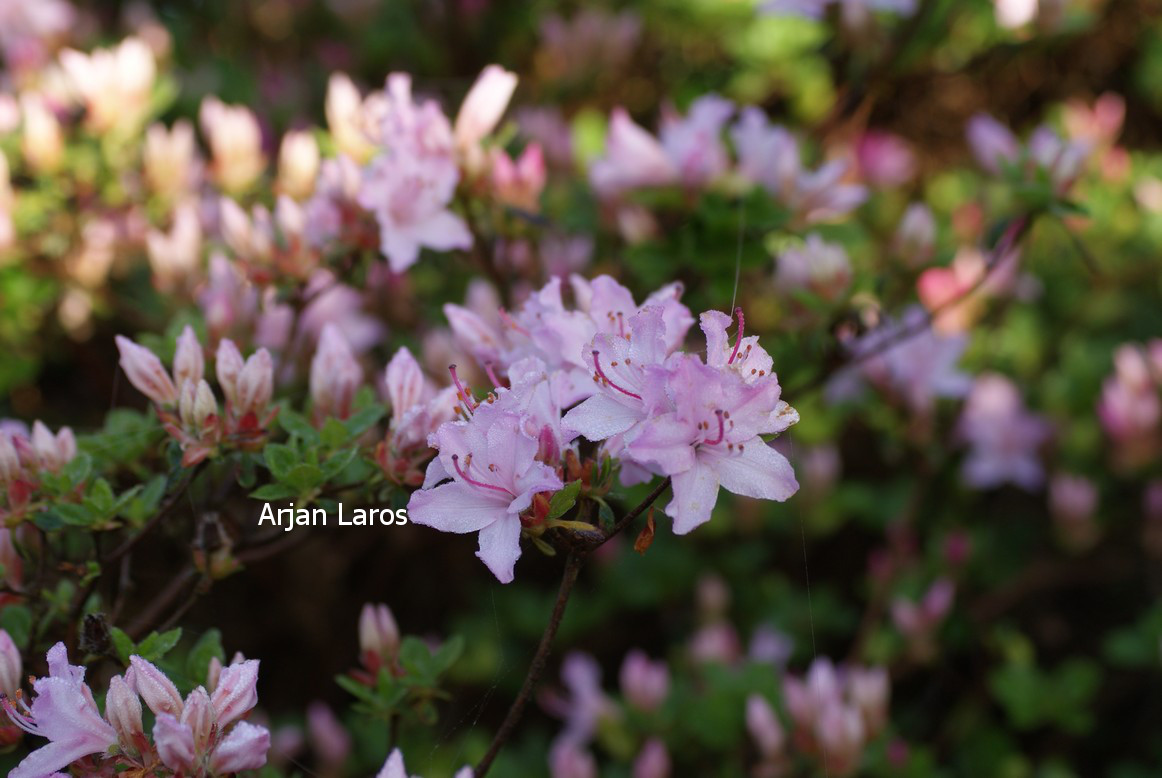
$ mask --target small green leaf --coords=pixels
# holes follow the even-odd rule
[[[32,618],[31,613],[25,605],[9,604],[0,610],[0,628],[3,628],[18,647],[23,647],[27,646],[30,636],[32,625]]]
[[[301,493],[319,486],[324,480],[322,469],[316,465],[301,463],[296,465],[287,473],[283,479],[287,484]]]
[[[123,664],[128,665],[130,656],[136,652],[134,643],[125,632],[115,626],[110,629],[110,635],[118,657]]]
[[[560,490],[554,493],[550,501],[550,507],[547,519],[551,520],[559,518],[571,509],[575,503],[581,487],[581,481],[577,480],[567,484]]]
[[[344,423],[349,436],[353,438],[362,435],[379,421],[385,415],[385,408],[381,405],[377,404],[359,411],[354,414]]]
[[[266,466],[278,480],[285,480],[287,475],[300,459],[299,455],[292,446],[281,444],[268,444],[263,453]]]
[[[297,490],[286,484],[279,483],[277,484],[267,484],[250,493],[250,497],[257,500],[268,501],[282,500],[297,496],[298,494]]]
[[[310,424],[304,416],[288,409],[284,408],[279,411],[278,422],[287,433],[297,437],[309,444],[317,444],[319,440],[319,434]]]
[[[187,675],[197,683],[205,683],[208,669],[211,659],[216,658],[224,662],[225,654],[221,640],[221,632],[216,629],[208,629],[198,640],[191,649],[187,657],[186,666]]]
[[[163,633],[153,632],[139,643],[134,653],[151,662],[157,662],[176,646],[181,637],[182,629],[178,627]]]
[[[347,428],[344,423],[333,417],[329,417],[325,422],[320,434],[320,439],[323,446],[329,449],[337,449],[345,443],[349,436]]]

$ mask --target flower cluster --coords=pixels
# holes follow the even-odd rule
[[[771,124],[761,110],[752,106],[743,108],[729,131],[737,160],[733,167],[722,135],[735,111],[734,104],[713,94],[694,100],[686,116],[666,115],[657,139],[635,123],[623,109],[616,109],[611,117],[604,156],[592,163],[589,179],[598,194],[611,199],[631,190],[678,184],[690,189],[701,189],[722,183],[731,171],[748,184],[761,187],[800,220],[808,223],[835,219],[849,213],[866,199],[867,191],[863,186],[843,182],[849,165],[838,158],[813,171],[803,166],[798,142],[787,128]]]
[[[98,708],[82,667],[69,664],[65,645],[58,643],[47,653],[49,675],[34,680],[31,704],[25,702],[9,675],[11,660],[6,657],[3,709],[11,722],[32,735],[46,738],[51,742],[32,752],[9,774],[15,778],[43,778],[71,767],[90,775],[120,774],[126,771],[163,776],[225,776],[244,770],[257,769],[265,765],[271,737],[267,729],[242,720],[257,702],[258,660],[240,660],[211,674],[208,687],[198,686],[183,700],[173,682],[155,665],[134,655],[125,674],[110,679],[103,715]],[[143,729],[142,702],[155,716],[151,739]],[[0,635],[0,656],[4,653],[6,633]]]
[[[192,328],[187,326],[177,340],[172,378],[154,352],[121,336],[116,337],[121,366],[132,384],[152,401],[167,431],[183,448],[183,465],[189,467],[216,453],[219,446],[225,444],[248,451],[260,446],[278,409],[270,407],[274,365],[268,352],[261,348],[245,360],[232,341],[224,339],[219,342],[215,365],[218,383],[226,399],[225,412],[221,413],[212,389],[204,377],[205,363],[203,348]]]
[[[578,435],[603,444],[602,452],[620,462],[623,482],[636,483],[657,475],[673,478],[674,499],[666,510],[674,520],[675,531],[682,535],[709,520],[720,486],[741,496],[784,501],[799,488],[789,465],[761,436],[781,433],[799,418],[784,400],[770,357],[754,336],[744,336],[741,309],[733,345],[726,332],[734,319],[716,310],[702,313],[701,324],[707,343],[705,358],[678,350],[693,319],[674,285],[658,291],[639,307],[627,290],[606,276],[589,281],[571,278],[576,309],[565,309],[559,278],[536,293],[513,315],[501,310],[493,321],[465,307],[444,307],[459,343],[479,360],[495,385],[485,400],[477,400],[452,369],[460,418],[441,424],[428,441],[439,453],[427,470],[422,489],[411,497],[408,513],[414,522],[453,532],[480,532],[480,556],[501,581],[511,581],[522,529],[542,524],[533,497],[551,494],[564,486],[563,455],[575,449]],[[400,356],[392,403],[407,410],[416,406],[423,377]],[[429,426],[435,418],[431,406],[423,406],[419,417]]]
[[[1113,445],[1118,465],[1127,468],[1134,468],[1150,462],[1156,457],[1162,444],[1162,339],[1155,339],[1144,347],[1136,344],[1127,344],[1119,347],[1114,356],[1114,373],[1105,380],[1096,413]]]
[[[70,427],[61,427],[55,435],[38,419],[33,425],[31,433],[23,425],[6,423],[0,426],[0,485],[5,488],[7,495],[7,506],[0,504],[0,524],[17,523],[29,505],[35,494],[41,474],[57,472],[77,455],[77,446],[75,437]]]

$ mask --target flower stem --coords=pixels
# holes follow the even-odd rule
[[[553,609],[518,695],[510,707],[489,748],[474,770],[474,778],[484,778],[500,750],[510,737],[544,672],[555,636],[560,626],[566,606],[586,556],[594,549],[621,532],[650,507],[653,503],[672,483],[668,476],[640,503],[617,522],[598,543],[573,550],[569,552]]]

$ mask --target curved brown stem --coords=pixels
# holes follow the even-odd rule
[[[634,520],[648,509],[653,503],[671,484],[671,478],[667,477],[640,503],[628,512],[595,544],[569,552],[553,609],[518,695],[507,712],[488,749],[475,768],[473,778],[483,778],[488,772],[494,760],[515,729],[544,672],[555,636],[560,626],[566,606],[586,556],[590,552],[627,528]]]

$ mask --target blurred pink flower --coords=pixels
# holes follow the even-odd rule
[[[974,382],[957,427],[957,436],[971,447],[962,465],[964,480],[976,489],[990,489],[1008,482],[1031,491],[1040,487],[1044,480],[1044,472],[1037,451],[1051,436],[1051,428],[1043,418],[1026,410],[1016,385],[1003,375],[988,373],[978,377]]]
[[[869,131],[862,135],[856,145],[856,155],[862,178],[875,186],[888,187],[901,185],[912,179],[915,174],[916,162],[910,145],[901,136],[879,131]]]

